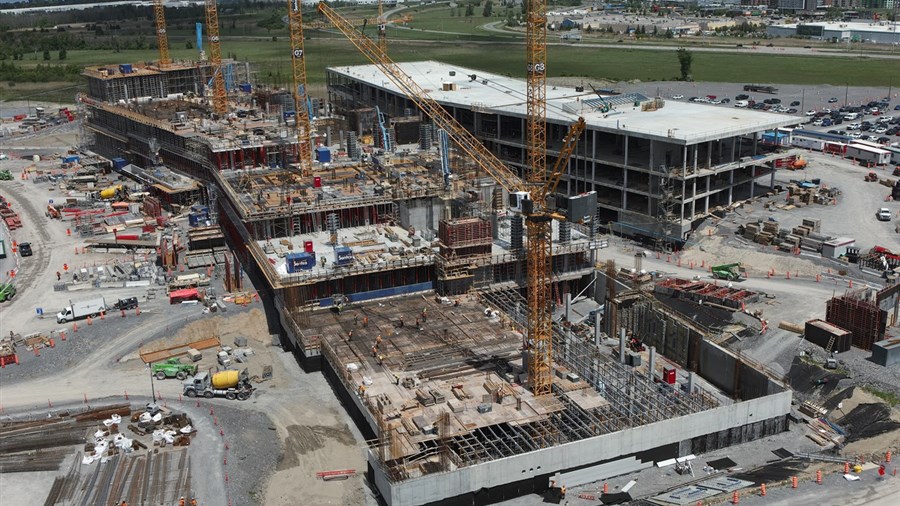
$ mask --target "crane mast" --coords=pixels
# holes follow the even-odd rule
[[[378,39],[378,46],[381,51],[385,54],[387,54],[386,20],[384,19],[383,10],[383,0],[378,0],[378,15],[377,19]]]
[[[527,244],[529,304],[527,349],[529,353],[528,368],[532,391],[536,396],[552,393],[552,315],[550,311],[550,290],[552,279],[551,220],[560,217],[547,211],[546,199],[555,189],[580,137],[586,126],[583,117],[571,124],[556,162],[550,172],[546,172],[545,109],[543,94],[544,79],[543,72],[535,82],[540,86],[539,114],[529,117],[529,126],[539,124],[540,128],[535,130],[539,141],[530,140],[539,145],[538,151],[529,151],[529,155],[540,152],[540,171],[530,170],[526,184],[476,138],[409,76],[404,73],[376,44],[324,3],[318,3],[318,9],[340,31],[440,128],[446,130],[455,143],[502,187],[510,192],[529,191],[532,199],[523,201],[523,210],[526,217],[528,245]],[[536,23],[539,28],[544,29],[543,23]],[[542,49],[539,53],[541,59],[545,53]]]
[[[307,105],[307,82],[303,36],[301,4],[300,0],[288,0],[288,13],[291,44],[292,72],[294,89],[295,113],[298,142],[298,160],[302,176],[310,176],[312,172],[313,162],[312,156],[311,141],[312,130],[309,112]]]
[[[156,28],[156,35],[160,59],[159,64],[160,67],[168,67],[171,63],[169,53],[166,24],[164,13],[164,0],[154,0],[153,9],[154,9]]]
[[[209,60],[213,70],[213,108],[216,113],[220,115],[227,113],[227,95],[222,65],[218,18],[216,0],[205,0],[207,27],[209,46]]]
[[[551,217],[538,211],[543,208],[546,195],[531,195],[539,209],[524,209],[526,219],[528,290],[528,375],[533,395],[539,396],[551,393],[553,377],[552,364],[552,329],[551,288],[552,284]],[[527,0],[526,18],[527,142],[527,156],[526,179],[530,186],[539,187],[547,176],[546,165],[546,0]]]

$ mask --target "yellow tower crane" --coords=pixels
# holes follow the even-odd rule
[[[526,220],[526,235],[529,246],[527,250],[528,310],[529,339],[530,343],[528,370],[533,393],[537,396],[548,394],[552,391],[553,374],[552,367],[552,321],[551,298],[552,277],[551,228],[550,217],[543,213],[523,209]],[[527,141],[527,179],[533,202],[542,202],[548,195],[542,192],[546,171],[546,0],[526,0],[526,54],[527,104],[526,119]]]
[[[217,10],[216,0],[205,0],[207,28],[209,47],[209,60],[213,70],[213,74],[212,78],[213,84],[213,108],[216,113],[220,115],[227,113],[227,95],[222,64],[218,17]]]
[[[502,187],[512,193],[524,193],[530,197],[522,202],[527,225],[528,289],[529,304],[527,349],[529,354],[528,368],[531,391],[538,396],[552,393],[552,316],[550,312],[550,285],[552,281],[551,220],[563,218],[547,208],[547,198],[556,188],[585,126],[583,117],[571,124],[554,165],[549,172],[536,173],[532,169],[526,182],[501,161],[472,134],[462,126],[420,86],[383,52],[376,44],[324,3],[318,3],[318,10],[341,32],[440,128],[447,131],[451,139]],[[545,155],[545,143],[541,143],[541,153]],[[542,158],[542,166],[546,168],[546,161]],[[541,136],[546,128],[542,127]]]
[[[288,0],[288,15],[291,45],[292,71],[293,78],[296,126],[298,139],[298,159],[302,176],[306,177],[311,176],[313,164],[311,141],[312,130],[307,101],[307,82],[304,47],[301,5],[300,0]]]
[[[154,0],[153,8],[154,10],[156,26],[156,35],[160,60],[159,58],[159,67],[168,67],[171,63],[169,52],[166,24],[164,13],[164,0]]]

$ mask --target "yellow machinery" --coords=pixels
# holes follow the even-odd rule
[[[463,127],[440,105],[436,102],[410,77],[403,72],[376,44],[324,3],[318,3],[318,10],[340,31],[440,128],[446,130],[462,151],[479,164],[498,184],[511,193],[524,193],[526,197],[522,207],[526,220],[527,232],[528,278],[527,282],[529,307],[528,322],[528,371],[532,392],[538,397],[552,392],[552,322],[550,289],[552,281],[551,220],[560,216],[550,213],[546,206],[546,199],[555,189],[579,138],[585,127],[584,119],[580,118],[570,126],[555,164],[550,172],[546,173],[545,146],[545,121],[541,112],[530,136],[531,142],[538,143],[532,137],[539,138],[539,156],[529,153],[530,158],[539,158],[539,170],[531,170],[526,183],[514,173],[475,137]],[[543,70],[537,84],[544,86]],[[536,93],[543,103],[541,91]],[[543,58],[542,52],[534,57]],[[540,110],[545,111],[545,105]]]
[[[99,192],[99,197],[104,200],[113,199],[117,199],[125,196],[126,192],[125,188],[121,185],[114,185],[104,189]]]
[[[156,35],[160,59],[159,64],[160,67],[166,67],[171,64],[171,60],[169,54],[167,35],[166,23],[164,15],[164,0],[154,0],[153,8],[154,10],[156,25]]]
[[[217,10],[216,0],[205,0],[208,39],[209,43],[209,60],[213,70],[213,74],[212,78],[213,82],[213,108],[216,113],[220,115],[227,113],[227,95],[222,64],[218,17]]]
[[[306,177],[311,176],[313,163],[311,144],[312,129],[307,102],[307,86],[301,6],[301,0],[288,0],[288,15],[292,55],[292,69],[294,92],[296,125],[298,140],[298,160],[302,175]]]
[[[534,395],[539,396],[551,393],[553,373],[552,368],[552,325],[551,292],[552,283],[551,218],[542,208],[548,195],[555,187],[548,189],[546,166],[546,0],[526,0],[526,55],[527,109],[526,113],[528,186],[531,191],[531,199],[536,205],[534,210],[522,208],[526,218],[528,288],[528,325],[531,344],[533,348],[529,356],[529,375]]]

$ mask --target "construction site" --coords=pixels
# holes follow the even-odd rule
[[[689,504],[674,492],[685,482],[629,493],[633,483],[608,494],[606,481],[666,467],[693,476],[692,459],[762,439],[798,437],[818,449],[840,446],[843,435],[810,400],[798,415],[797,378],[775,360],[762,360],[747,351],[769,338],[769,319],[784,314],[781,329],[796,329],[829,355],[865,349],[883,367],[900,361],[891,327],[898,325],[899,287],[870,284],[832,296],[814,315],[775,305],[804,298],[750,261],[729,263],[692,249],[732,212],[761,200],[781,199],[780,166],[796,152],[762,142],[763,133],[793,123],[794,117],[741,109],[723,116],[709,107],[631,93],[547,85],[545,5],[537,1],[525,26],[528,74],[523,80],[432,61],[397,64],[389,58],[382,14],[376,41],[325,3],[316,8],[328,26],[346,37],[372,64],[327,69],[327,100],[308,96],[300,2],[289,3],[286,20],[291,36],[292,89],[259,84],[252,63],[222,59],[215,0],[206,1],[207,50],[199,61],[173,61],[168,57],[163,1],[155,1],[159,61],[86,67],[87,91],[77,97],[85,145],[62,154],[60,169],[47,170],[36,161],[18,176],[67,195],[47,205],[44,215],[77,239],[74,255],[107,255],[56,273],[55,292],[108,288],[142,290],[141,303],[156,309],[156,290],[167,294],[153,332],[175,334],[194,304],[208,317],[250,319],[247,308],[260,301],[262,314],[253,320],[264,367],[249,374],[238,365],[254,353],[242,335],[229,347],[217,335],[161,336],[151,344],[128,332],[129,346],[114,349],[133,377],[152,367],[169,400],[186,404],[209,433],[225,435],[214,412],[267,411],[292,402],[288,380],[258,386],[281,373],[299,383],[321,371],[343,409],[355,426],[334,437],[357,454],[357,469],[309,469],[334,462],[318,454],[298,478],[278,459],[273,476],[304,485],[363,476],[370,484],[369,501],[385,504],[488,504],[536,494],[559,504],[569,491],[603,484],[603,504],[624,503],[640,496],[655,504]],[[100,452],[112,464],[90,476],[73,464],[67,472],[57,449],[45,467],[25,466],[24,471],[60,470],[46,504],[104,503],[128,496],[129,504],[170,503],[194,491],[199,461],[185,449],[141,459]],[[852,242],[820,234],[820,221],[807,219],[788,231],[763,220],[745,223],[732,234],[764,248],[762,255],[800,255],[801,246],[852,253]],[[95,311],[72,294],[53,331],[9,337],[2,365],[20,367],[16,346],[35,353],[86,325],[117,313],[141,315],[126,297]],[[697,493],[704,499],[759,485],[759,477],[707,475],[718,482]],[[788,205],[836,205],[840,192],[803,199],[797,185],[790,188]],[[304,460],[291,453],[297,424],[277,428],[285,460]],[[36,423],[27,418],[0,427],[0,444]],[[363,492],[348,486],[345,495],[316,491],[321,501],[359,501]],[[227,453],[192,448],[223,463],[226,500],[231,501]],[[189,422],[164,410],[168,425],[179,431]],[[5,458],[1,471],[12,472],[16,458]],[[72,434],[94,428],[75,422]],[[135,407],[117,406],[124,417]],[[179,444],[189,445],[190,426]]]

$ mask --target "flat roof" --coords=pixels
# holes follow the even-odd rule
[[[604,113],[597,109],[597,95],[590,90],[583,92],[560,86],[548,86],[546,92],[548,121],[565,124],[574,122],[579,115],[585,118],[589,129],[620,133],[636,137],[660,140],[677,144],[691,144],[733,136],[753,133],[798,123],[802,118],[760,111],[665,100],[663,107],[646,111],[631,102],[614,106],[612,111]],[[443,105],[495,112],[511,116],[526,117],[526,82],[522,80],[435,61],[402,62],[396,64],[434,99]],[[403,95],[402,91],[375,65],[328,67],[331,72],[364,82],[377,88]],[[610,102],[621,102],[622,95],[603,95]]]
[[[786,24],[772,25],[773,28],[778,28],[795,29],[799,26],[821,26],[825,30],[887,33],[900,33],[900,22],[891,23],[890,21],[870,22],[832,22],[822,21],[824,22],[792,23]]]

